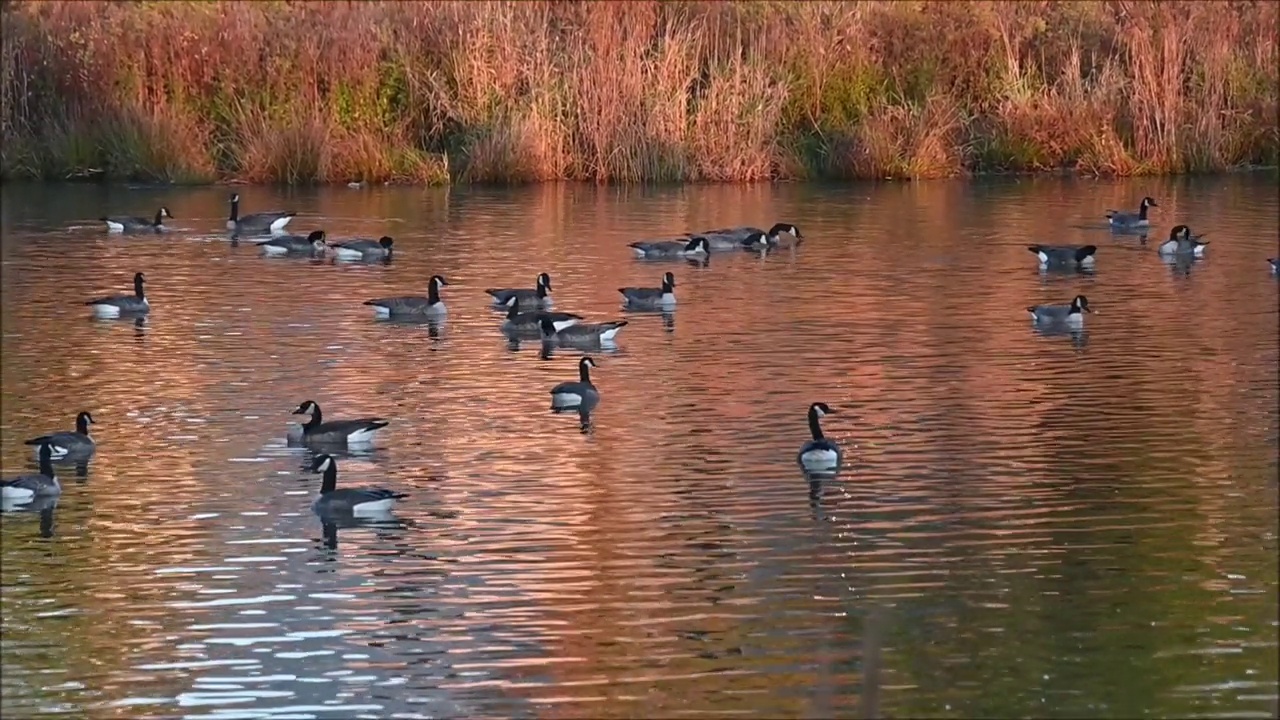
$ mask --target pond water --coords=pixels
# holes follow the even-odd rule
[[[1274,715],[1277,705],[1278,287],[1265,259],[1280,254],[1275,174],[1116,182],[1057,179],[834,186],[464,189],[240,187],[244,212],[296,209],[290,231],[396,238],[390,264],[274,259],[226,238],[227,189],[9,185],[3,191],[3,393],[0,421],[5,476],[35,467],[27,438],[72,427],[78,410],[92,412],[98,452],[86,466],[59,468],[65,488],[56,506],[2,516],[3,714],[137,718],[694,717],[1137,717]],[[629,322],[592,376],[602,397],[589,422],[549,412],[549,387],[576,377],[580,352],[507,344],[483,288],[531,286],[538,271],[551,273],[556,309]],[[329,418],[382,416],[391,420],[371,450],[338,455],[341,485],[380,485],[407,493],[390,520],[325,526],[310,508],[320,486],[309,451],[285,443],[293,408],[313,398]],[[718,253],[705,265],[635,261],[625,244],[695,229],[794,222],[807,240],[770,254]],[[845,471],[811,491],[795,464],[811,401],[834,408],[823,428],[845,448]],[[374,321],[366,298],[424,293],[431,274],[444,275],[448,320],[438,327]],[[130,290],[133,272],[145,271],[152,312],[146,323],[91,320],[84,299]],[[621,313],[617,287],[659,284],[663,271],[675,272],[680,306],[669,317]],[[1040,273],[1028,243],[1093,243],[1099,248],[1093,274]],[[1024,308],[1086,294],[1095,312],[1074,334],[1036,331]],[[151,215],[163,204],[176,216],[168,236],[109,236],[96,218],[105,214]],[[1212,241],[1203,261],[1167,264],[1154,248],[1181,221]],[[1134,208],[1144,194],[1157,198],[1150,240],[1108,231],[1103,211]]]

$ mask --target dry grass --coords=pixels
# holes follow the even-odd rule
[[[46,178],[86,176],[196,182],[231,178],[255,181],[531,182],[562,179],[601,181],[749,181],[776,178],[930,178],[979,171],[1075,170],[1103,174],[1196,172],[1278,162],[1276,4],[1260,2],[802,2],[363,2],[359,3],[89,2],[5,2],[0,67],[0,176]]]

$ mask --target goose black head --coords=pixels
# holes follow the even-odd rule
[[[792,224],[779,222],[773,225],[767,233],[770,238],[776,241],[777,236],[781,233],[788,233],[798,240],[803,239],[798,227]]]
[[[329,454],[319,454],[313,461],[311,468],[311,472],[325,472],[334,466],[334,459]]]
[[[754,248],[765,247],[771,244],[769,236],[767,234],[760,232],[754,232],[747,236],[743,243],[744,246]]]
[[[685,248],[685,252],[692,253],[709,253],[709,245],[707,240],[705,237],[697,236],[690,239]]]
[[[557,332],[554,322],[548,317],[544,315],[539,319],[539,326],[542,337],[545,339],[551,338],[555,336]]]
[[[585,369],[598,367],[597,366],[596,362],[589,356],[584,356],[579,360],[579,365],[580,369]]]
[[[442,276],[438,275],[433,275],[430,280],[430,284],[435,285],[437,288],[450,285]]]
[[[142,285],[145,281],[145,276],[143,272],[136,272],[134,276],[134,281],[135,285]]]
[[[240,196],[236,193],[232,193],[229,198],[229,203],[235,204],[240,201]]]
[[[77,416],[77,425],[82,424],[86,425],[92,424],[96,424],[96,422],[88,411],[81,411]]]
[[[542,287],[549,291],[553,290],[550,275],[544,272],[537,275],[536,287]]]
[[[816,402],[811,404],[810,408],[810,412],[820,418],[826,415],[831,415],[836,413],[826,404],[822,402]]]
[[[48,465],[51,461],[53,444],[50,442],[43,442],[39,444],[38,453],[38,460],[42,469]]]
[[[1071,305],[1071,312],[1085,312],[1090,313],[1094,312],[1089,307],[1088,299],[1083,295],[1078,295],[1073,298]]]
[[[325,231],[321,230],[315,230],[310,233],[307,237],[308,241],[314,244],[318,241],[323,242],[326,236]]]
[[[161,207],[159,210],[159,215],[164,218],[175,219],[171,212],[167,207]]]
[[[1147,196],[1142,199],[1140,206],[1143,207],[1158,207],[1158,203],[1151,197]]]
[[[297,415],[302,414],[310,414],[312,415],[319,410],[318,404],[311,400],[308,400],[301,403],[291,414]]]
[[[1169,239],[1172,240],[1176,240],[1182,237],[1190,237],[1190,231],[1188,226],[1184,224],[1180,224],[1175,226],[1171,229]]]
[[[663,285],[666,290],[674,289],[676,285],[676,281],[673,273],[669,271],[663,275]]]
[[[392,248],[394,242],[392,238],[388,236],[384,236],[379,239],[378,244],[383,248],[389,250]]]

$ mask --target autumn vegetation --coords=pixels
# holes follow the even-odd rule
[[[982,172],[1066,171],[1111,175],[1220,171],[1241,166],[1278,164],[1277,2],[1242,0],[1075,2],[706,2],[634,0],[623,2],[99,2],[95,1],[4,2],[0,80],[0,174],[6,179],[104,178],[170,182],[532,182],[553,180],[738,182],[774,179],[931,178]]]

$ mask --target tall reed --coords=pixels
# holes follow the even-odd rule
[[[1115,175],[1215,171],[1248,164],[1277,164],[1277,4],[1245,1],[991,2],[699,2],[690,0],[606,2],[102,2],[5,2],[0,63],[0,175],[6,178],[105,177],[193,182],[232,178],[253,181],[529,182],[562,179],[605,181],[744,181],[799,178],[929,178],[979,171],[1073,170]]]

